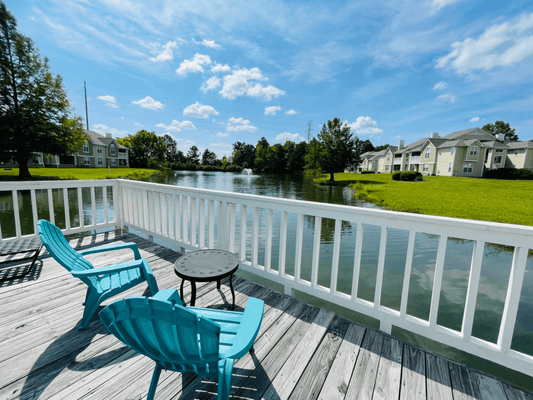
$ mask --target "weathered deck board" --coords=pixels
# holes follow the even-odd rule
[[[432,354],[385,334],[336,316],[332,312],[320,309],[238,277],[234,277],[237,308],[245,308],[249,295],[265,300],[264,319],[252,352],[235,362],[231,396],[237,399],[400,399],[488,399],[533,400],[533,395],[519,390],[506,383],[460,364]],[[132,351],[107,332],[96,315],[83,332],[76,330],[82,315],[86,288],[43,251],[32,273],[23,279],[0,283],[0,372],[0,399],[146,399],[155,362]],[[71,245],[78,249],[121,241],[132,241],[138,244],[142,256],[149,261],[160,288],[178,288],[181,282],[173,271],[173,263],[178,257],[177,253],[131,234],[121,236],[109,232],[70,240]],[[166,371],[161,375],[155,399],[216,399],[217,385],[216,380]],[[231,297],[227,279],[217,291],[215,282],[197,285],[197,305],[207,307],[227,308]],[[97,255],[86,256],[96,266],[131,260],[131,250],[118,250],[104,258]],[[149,295],[146,285],[140,285],[104,303],[127,296]],[[190,298],[190,283],[185,282],[185,300]]]

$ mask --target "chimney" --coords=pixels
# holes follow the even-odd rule
[[[503,142],[505,139],[505,134],[500,134],[502,133],[496,135],[497,140]]]
[[[110,133],[106,133],[106,138],[112,138],[112,134]]]
[[[399,140],[398,145],[398,150],[400,150],[404,148],[404,145],[405,141],[403,140]]]
[[[440,138],[440,134],[438,132],[434,132],[431,134],[431,138],[435,139],[436,138]]]

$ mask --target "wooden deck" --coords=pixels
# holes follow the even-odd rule
[[[533,395],[517,390],[506,383],[464,366],[422,350],[385,334],[336,316],[333,312],[318,308],[236,276],[234,280],[237,306],[244,309],[249,295],[265,300],[264,319],[252,355],[248,354],[235,363],[232,381],[232,396],[236,399],[458,399],[486,399],[533,400]],[[22,280],[0,283],[0,399],[141,399],[146,397],[154,365],[153,361],[132,351],[107,332],[96,315],[84,332],[76,330],[83,311],[85,286],[43,252],[32,273]],[[117,241],[134,241],[138,243],[142,256],[148,260],[161,288],[178,288],[181,280],[172,272],[177,253],[131,234],[115,237],[114,231],[72,240],[70,245],[81,248]],[[165,371],[161,375],[155,399],[195,399],[216,398],[216,382],[196,376]],[[226,308],[231,297],[226,281],[220,291],[213,282],[198,287],[197,306]],[[105,259],[98,255],[87,256],[97,266],[131,259],[131,251],[125,250],[112,253]],[[146,285],[140,285],[123,294],[133,296],[147,294]],[[190,289],[186,283],[186,300]]]

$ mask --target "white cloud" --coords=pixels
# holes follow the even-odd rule
[[[159,62],[171,60],[173,59],[173,54],[172,49],[178,46],[177,41],[169,41],[164,45],[162,46],[162,50],[160,54],[156,57],[149,58],[151,62]]]
[[[196,143],[196,142],[189,140],[185,140],[183,144],[186,146],[190,146],[188,147],[195,145]]]
[[[297,113],[295,110],[291,109],[287,111],[286,110],[285,114],[292,115],[298,114]]]
[[[224,65],[218,63],[214,63],[216,64],[211,68],[211,70],[213,73],[224,72],[229,72],[231,71],[231,67],[228,67],[230,66],[226,64]]]
[[[228,137],[231,136],[227,133],[223,133],[219,132],[215,135],[218,137]]]
[[[209,56],[196,53],[192,60],[184,60],[180,65],[176,72],[181,75],[187,75],[188,73],[192,73],[203,72],[204,70],[202,66],[211,64],[211,60]]]
[[[433,90],[442,90],[446,88],[447,86],[447,85],[444,81],[440,81],[434,85]]]
[[[455,96],[451,94],[447,93],[439,96],[436,98],[439,100],[448,101],[446,102],[454,103],[456,100],[456,96]]]
[[[197,42],[194,38],[192,39],[195,44],[199,44],[203,45],[207,47],[218,49],[222,47],[218,44],[216,44],[214,40],[212,40],[210,41],[205,39],[201,42]]]
[[[220,79],[215,76],[213,77],[212,77],[202,84],[201,89],[202,90],[205,92],[216,88],[220,86]]]
[[[439,9],[448,5],[456,2],[460,0],[433,0],[433,6],[439,8]]]
[[[171,124],[170,125],[166,125],[162,123],[156,124],[156,127],[159,127],[169,131],[179,132],[183,129],[188,130],[192,129],[196,129],[192,122],[187,120],[182,122],[176,121],[178,120],[173,120]]]
[[[114,128],[110,128],[103,124],[93,124],[92,129],[93,127],[93,130],[101,134],[110,133],[115,136],[124,136],[128,134],[130,132],[126,131],[120,131]]]
[[[524,15],[514,24],[505,22],[505,23],[488,27],[478,39],[468,38],[462,42],[456,42],[452,44],[453,50],[447,55],[438,59],[436,68],[448,68],[453,69],[458,73],[469,73],[475,70],[488,70],[500,66],[507,66],[521,62],[533,55],[533,12],[529,15]]]
[[[209,146],[210,148],[214,148],[215,153],[216,153],[218,158],[221,158],[221,156],[229,156],[231,155],[233,151],[233,147],[232,145],[220,142],[215,142],[217,143],[210,143]]]
[[[279,134],[278,134],[275,139],[277,142],[284,143],[287,141],[291,141],[297,143],[305,140],[304,138],[297,133],[292,134],[288,132],[284,132]]]
[[[356,119],[356,121],[347,125],[352,129],[359,135],[367,135],[365,134],[372,135],[377,134],[383,132],[382,130],[377,127],[377,122],[368,117],[361,116]]]
[[[137,122],[133,124],[136,126],[141,126],[142,128],[143,125]]]
[[[282,109],[281,108],[280,106],[268,106],[270,107],[265,107],[265,115],[275,115],[277,110],[278,111]]]
[[[234,71],[233,73],[224,77],[224,84],[222,89],[219,93],[225,98],[232,100],[245,94],[249,96],[258,97],[263,97],[267,100],[271,100],[274,97],[278,97],[286,92],[271,85],[265,87],[259,83],[251,83],[250,80],[263,81],[267,80],[258,68],[249,69],[243,68]]]
[[[113,108],[119,108],[117,104],[116,106],[116,100],[114,96],[106,95],[104,96],[97,96],[97,99],[107,102],[105,105]]]
[[[183,115],[192,117],[205,119],[209,117],[210,114],[216,115],[220,114],[212,107],[207,105],[203,105],[198,102],[195,103],[190,105],[183,110]]]
[[[249,120],[245,120],[242,118],[230,118],[228,123],[227,126],[226,130],[232,132],[243,132],[241,131],[253,132],[258,128],[256,127],[251,125]]]
[[[469,120],[471,122],[476,122],[480,120],[480,118],[478,117],[474,117]]]
[[[155,100],[149,96],[147,96],[147,97],[141,100],[136,101],[132,101],[133,104],[135,104],[139,105],[144,108],[149,109],[155,110],[164,108],[164,105],[160,102]]]

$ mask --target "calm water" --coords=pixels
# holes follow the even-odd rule
[[[215,172],[190,172],[184,171],[158,174],[151,177],[150,182],[199,188],[373,208],[378,207],[354,199],[351,188],[320,186],[301,176],[255,175]],[[488,244],[485,249],[473,330],[474,336],[493,342],[497,341],[512,260],[512,249]],[[461,329],[462,320],[473,247],[472,241],[449,238],[447,247],[437,324],[457,330]],[[438,236],[418,233],[415,242],[407,313],[428,320],[438,240]],[[408,239],[408,231],[388,229],[384,277],[381,304],[399,310]],[[533,355],[533,252],[529,253],[512,348]],[[358,296],[373,302],[381,228],[365,224]],[[337,290],[350,294],[355,251],[356,221],[344,221],[342,225],[341,244]],[[322,219],[318,284],[330,287],[335,220]],[[314,232],[314,218],[305,216],[301,278],[311,280],[312,247]],[[14,235],[13,205],[10,193],[0,191],[0,218],[3,238]],[[286,272],[293,274],[296,237],[296,214],[288,213]],[[29,192],[18,195],[24,234],[33,233],[33,222]],[[432,349],[473,366],[482,367],[486,364],[462,353],[434,344]],[[280,212],[274,212],[272,268],[278,269]],[[58,227],[65,227],[63,195],[61,191],[53,190],[55,207],[54,213]],[[76,189],[68,190],[69,213],[72,226],[80,225]],[[37,191],[39,218],[49,218],[48,198],[45,191]],[[86,223],[91,223],[90,191],[82,189],[83,217]],[[491,367],[490,372],[527,387],[533,387],[533,383],[524,378],[518,379]],[[259,249],[259,263],[264,265],[266,234],[264,227],[260,230]],[[104,201],[101,189],[96,188],[97,222],[103,222],[102,205]],[[432,346],[404,331],[402,336],[427,348]],[[111,220],[113,215],[112,192],[108,191],[107,201]],[[238,208],[236,236],[237,252],[240,235],[240,216]],[[249,250],[252,217],[249,211],[247,246]],[[266,219],[266,211],[260,208],[260,226]]]

